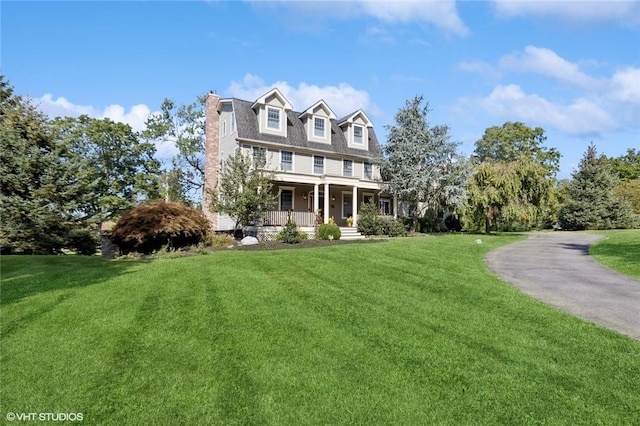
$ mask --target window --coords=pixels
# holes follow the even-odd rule
[[[353,129],[353,133],[354,137],[353,142],[355,144],[363,145],[364,143],[364,135],[363,128],[362,126],[354,125]]]
[[[343,160],[343,176],[347,176],[349,177],[353,175],[353,161],[351,160],[345,160],[347,159]]]
[[[227,124],[226,120],[223,120],[222,130],[222,134],[224,137],[227,133],[227,128],[226,124]]]
[[[267,110],[267,128],[271,129],[280,130],[280,110],[275,108],[272,108],[268,107]]]
[[[364,179],[373,179],[373,173],[372,164],[370,163],[364,163],[364,168],[363,172],[364,176],[363,175]]]
[[[314,174],[324,174],[324,163],[325,157],[321,156],[314,156]]]
[[[388,216],[392,214],[391,209],[391,204],[390,199],[380,199],[380,214],[382,215],[386,215]]]
[[[351,193],[343,193],[343,194],[342,218],[347,218],[351,216],[352,216],[352,210],[353,198]]]
[[[235,130],[236,125],[235,120],[235,113],[234,111],[231,115],[231,120],[230,133],[233,133]]]
[[[258,147],[254,146],[253,148],[252,146],[253,162],[254,166],[259,167],[264,167],[266,164],[266,149],[261,147]]]
[[[293,153],[289,151],[281,151],[281,169],[287,171],[292,171],[293,169]]]
[[[293,210],[293,191],[289,189],[282,189],[280,192],[280,210],[283,211],[288,211]]]
[[[321,138],[325,138],[325,120],[324,118],[314,117],[314,136],[317,137]]]

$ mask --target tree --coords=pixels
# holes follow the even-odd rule
[[[183,204],[187,206],[193,207],[193,202],[188,196],[184,183],[184,175],[182,170],[177,168],[172,168],[163,171],[160,176],[160,191],[163,199],[167,202],[175,202]]]
[[[462,205],[466,196],[465,185],[468,175],[468,161],[456,151],[459,144],[450,140],[449,127],[442,125],[430,128],[426,118],[429,111],[428,104],[422,106],[423,96],[417,96],[413,99],[407,101],[405,107],[400,109],[395,117],[395,125],[387,126],[389,133],[387,144],[383,148],[384,157],[377,160],[381,168],[381,173],[389,192],[403,202],[408,203],[412,217],[411,232],[415,232],[418,219],[427,209],[442,210]]]
[[[79,213],[84,209],[93,189],[91,177],[88,173],[88,161],[75,154],[67,143],[59,138],[49,120],[28,101],[14,94],[11,85],[0,75],[0,228],[0,245],[4,251],[31,253],[58,253],[64,248],[80,248],[83,253],[95,252],[96,240]]]
[[[213,212],[226,213],[236,221],[236,229],[239,225],[244,228],[256,222],[269,210],[275,205],[276,196],[273,192],[273,185],[270,174],[262,169],[253,166],[252,156],[244,155],[241,150],[236,150],[235,154],[222,161],[216,190],[210,192],[211,205],[209,209]]]
[[[598,155],[595,145],[590,144],[579,164],[578,168],[572,175],[572,180],[568,189],[568,199],[560,214],[560,222],[563,228],[569,230],[625,228],[633,226],[635,219],[630,203],[625,199],[615,195],[614,190],[618,184],[618,179],[612,169],[610,161],[603,155]]]
[[[161,248],[174,249],[195,245],[205,240],[210,228],[209,222],[202,212],[181,204],[161,201],[143,203],[124,214],[115,225],[112,232],[112,240],[120,249],[125,254],[133,251],[148,254]]]
[[[620,182],[614,190],[614,194],[624,198],[630,202],[635,213],[640,215],[640,150],[632,149],[628,149],[626,154],[615,158],[610,158],[609,160],[614,171],[620,179]]]
[[[472,219],[477,225],[484,223],[485,233],[489,234],[492,227],[496,221],[512,222],[516,221],[528,223],[534,221],[541,215],[541,209],[548,195],[552,181],[547,178],[547,169],[541,164],[526,157],[520,157],[513,161],[507,161],[484,163],[478,165],[469,182],[468,193],[469,193],[468,206]]]
[[[630,203],[635,214],[640,215],[640,179],[634,179],[632,180],[621,181],[618,186],[614,190],[614,195],[621,197],[625,199]]]
[[[84,213],[91,220],[99,222],[119,211],[130,208],[143,200],[156,199],[160,198],[159,183],[159,162],[154,158],[155,146],[148,142],[141,142],[138,136],[129,125],[107,119],[97,119],[82,115],[76,118],[69,117],[56,119],[54,123],[61,136],[74,153],[88,160],[88,173],[94,183],[92,197]]]
[[[628,149],[626,154],[609,160],[614,171],[622,181],[640,179],[640,150],[631,149]]]
[[[158,139],[174,143],[178,150],[178,154],[172,159],[172,170],[168,171],[180,181],[175,187],[182,188],[184,192],[179,198],[188,200],[191,205],[199,200],[204,186],[205,162],[204,154],[205,150],[204,142],[205,136],[205,114],[206,96],[199,96],[195,102],[190,104],[177,106],[173,100],[165,99],[162,104],[160,113],[150,116],[146,122],[146,128],[142,135],[149,140]]]
[[[479,163],[501,161],[514,161],[523,156],[540,162],[548,171],[549,176],[553,176],[559,171],[559,162],[561,155],[555,148],[547,148],[542,145],[547,139],[542,128],[538,127],[533,129],[520,122],[507,122],[501,126],[494,126],[486,129],[483,137],[475,143],[476,147],[473,156],[474,162]]]

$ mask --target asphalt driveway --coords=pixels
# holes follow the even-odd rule
[[[519,289],[524,293],[579,317],[638,339],[640,339],[640,280],[619,274],[599,264],[588,255],[588,247],[603,236],[565,232],[531,234],[527,240],[496,249],[486,255],[485,260],[489,268],[502,279]]]

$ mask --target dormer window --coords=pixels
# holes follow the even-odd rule
[[[362,110],[358,110],[352,114],[341,119],[337,120],[337,124],[343,132],[349,148],[353,148],[361,150],[369,150],[369,140],[368,129],[373,127],[370,121]]]
[[[280,130],[280,110],[276,108],[268,107],[267,108],[267,128],[275,130]]]
[[[353,143],[359,145],[363,145],[364,143],[364,131],[363,127],[358,125],[354,125],[353,128]]]
[[[325,138],[325,131],[326,119],[324,118],[318,117],[314,117],[314,136],[320,138]]]
[[[332,120],[335,120],[335,115],[324,101],[321,100],[301,113],[298,117],[304,124],[308,141],[329,144],[331,143],[332,135]]]

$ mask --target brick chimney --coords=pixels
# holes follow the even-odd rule
[[[215,189],[218,179],[220,160],[220,142],[219,123],[220,119],[218,109],[220,98],[213,90],[207,96],[205,108],[206,125],[205,130],[205,180],[203,194],[203,211],[205,215],[211,223],[213,231],[218,228],[218,214],[210,212],[209,208],[210,202],[210,198],[208,192],[209,189]]]

